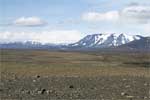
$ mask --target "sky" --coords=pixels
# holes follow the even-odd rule
[[[4,42],[33,41],[45,43],[72,43],[77,41],[89,34],[101,33],[106,34],[117,33],[117,34],[121,33],[125,33],[131,35],[137,35],[150,36],[150,0],[0,0],[0,42]]]

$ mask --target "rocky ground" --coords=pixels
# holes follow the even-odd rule
[[[112,76],[82,77],[74,76],[70,77],[66,76],[59,77],[61,76],[42,76],[38,75],[32,76],[17,76],[16,74],[10,73],[1,73],[0,92],[0,94],[1,100],[59,100],[82,100],[80,99],[89,100],[149,100],[150,98],[149,94],[150,86],[149,82],[150,78],[133,76]]]
[[[125,53],[117,52],[67,52],[57,51],[35,50],[17,50],[0,50],[0,100],[150,100],[150,64],[149,60],[150,56],[150,53],[141,52],[123,52]]]

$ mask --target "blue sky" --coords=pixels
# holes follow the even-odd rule
[[[101,33],[109,34],[110,33],[126,33],[131,35],[140,34],[138,35],[150,36],[150,0],[0,0],[0,34],[1,36],[0,41],[21,41],[34,40],[42,42],[65,43],[75,42],[88,34]]]

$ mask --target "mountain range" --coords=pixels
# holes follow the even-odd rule
[[[63,45],[61,44],[53,44],[49,43],[47,44],[43,44],[39,42],[30,41],[24,42],[16,42],[4,43],[0,43],[0,48],[17,48],[34,49],[57,49],[61,50],[78,49],[94,49],[111,48],[116,48],[129,49],[127,48],[134,49],[146,49],[150,50],[150,37],[145,37],[138,35],[134,35],[120,34],[113,33],[111,34],[94,34],[85,36],[84,38],[75,43]]]
[[[130,49],[139,49],[150,50],[150,37],[144,37],[139,40],[136,40],[123,45],[117,47],[120,48],[125,49],[123,48]]]
[[[102,48],[115,47],[128,43],[132,41],[141,39],[143,37],[139,35],[132,35],[134,36],[123,34],[117,34],[113,33],[111,34],[98,34],[88,35],[79,41],[75,43],[71,44],[70,45],[70,46],[75,47],[79,47],[92,48],[90,47],[95,48]]]

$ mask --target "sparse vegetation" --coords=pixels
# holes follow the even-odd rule
[[[100,100],[98,99],[111,100],[149,100],[149,96],[148,91],[149,91],[150,67],[149,58],[150,60],[150,53],[134,52],[115,52],[117,53],[111,52],[73,52],[57,51],[35,50],[8,50],[4,49],[6,50],[1,50],[0,58],[1,62],[0,67],[1,74],[0,93],[2,100],[9,99],[15,99],[19,100],[30,99],[45,99],[63,99],[67,100],[76,99],[93,99]]]

